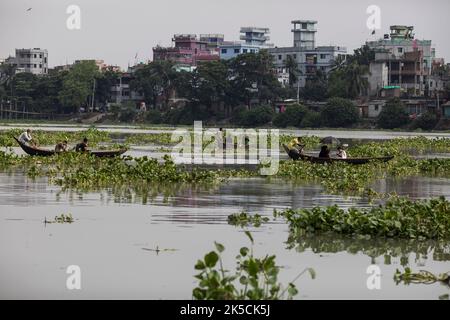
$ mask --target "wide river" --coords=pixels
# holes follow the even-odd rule
[[[288,241],[288,226],[279,219],[272,221],[273,209],[292,207],[296,208],[338,204],[344,207],[354,206],[363,207],[370,206],[366,199],[341,197],[325,193],[319,184],[294,184],[279,180],[259,178],[233,180],[213,187],[193,188],[179,186],[163,189],[155,184],[155,197],[143,197],[127,190],[113,188],[96,192],[78,193],[49,184],[46,178],[30,179],[22,172],[0,172],[0,299],[26,298],[35,299],[114,299],[191,299],[192,289],[196,286],[194,266],[197,260],[214,248],[214,240],[226,246],[223,258],[225,266],[229,269],[235,268],[235,259],[240,247],[250,245],[242,229],[227,224],[227,216],[244,210],[270,217],[270,223],[251,229],[255,240],[254,250],[257,257],[275,253],[277,264],[282,265],[279,280],[286,284],[305,268],[312,267],[317,275],[315,280],[305,275],[295,282],[299,291],[296,299],[435,299],[450,292],[449,288],[439,284],[396,284],[392,278],[396,270],[408,266],[415,270],[425,269],[436,274],[450,271],[450,246],[449,242],[375,239],[353,239],[342,237],[306,237]],[[385,179],[377,181],[373,186],[376,191],[393,192],[416,199],[443,196],[450,199],[450,179],[417,176],[400,179]],[[67,290],[67,267],[75,264],[81,268],[81,290]],[[369,290],[367,268],[372,264],[377,264],[381,271],[381,289]],[[71,213],[76,221],[71,224],[45,224],[44,219],[50,220],[63,213]],[[340,131],[323,133],[350,140],[349,132]],[[374,133],[367,132],[358,139],[374,139]],[[388,139],[393,137],[382,133],[379,139]],[[168,192],[172,196],[165,197],[162,191]]]

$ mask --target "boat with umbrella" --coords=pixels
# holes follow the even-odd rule
[[[320,164],[338,162],[343,162],[353,164],[364,164],[368,163],[372,161],[387,162],[393,159],[395,156],[373,157],[351,157],[347,158],[331,157],[321,157],[305,154],[299,152],[295,152],[296,150],[288,149],[287,145],[283,144],[283,148],[291,159],[296,160],[301,160]],[[343,145],[340,140],[335,137],[329,136],[320,140],[320,143],[324,145],[336,145],[341,146]]]

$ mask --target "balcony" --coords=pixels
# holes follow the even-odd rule
[[[247,42],[256,41],[260,42],[264,42],[270,40],[270,37],[268,36],[264,36],[246,35],[241,35],[240,38],[240,40],[243,40]]]

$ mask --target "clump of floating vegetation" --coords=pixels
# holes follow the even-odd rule
[[[438,282],[442,283],[450,287],[450,272],[448,272],[437,275],[425,270],[421,270],[418,272],[414,273],[410,268],[406,267],[403,273],[397,269],[394,275],[394,281],[398,284],[402,282],[407,285],[414,283],[430,284]]]
[[[279,212],[275,211],[274,215],[284,217],[289,224],[292,233],[327,233],[331,232],[348,235],[368,235],[378,237],[390,237],[424,239],[450,239],[450,202],[443,197],[434,199],[414,201],[403,198],[394,198],[388,201],[385,205],[381,205],[368,209],[350,208],[346,210],[340,208],[336,205],[327,207],[316,207],[312,209],[284,210]]]
[[[58,216],[55,216],[54,220],[50,221],[45,218],[44,223],[48,224],[53,223],[73,223],[74,221],[74,219],[71,213],[65,214],[64,213]]]
[[[264,223],[268,222],[270,218],[262,216],[258,214],[250,215],[251,214],[245,212],[241,212],[241,213],[232,214],[227,217],[228,224],[235,226],[246,227],[251,226],[255,227],[259,227]]]

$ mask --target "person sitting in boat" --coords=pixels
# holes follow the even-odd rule
[[[32,131],[31,129],[28,129],[20,135],[18,139],[21,143],[28,145],[33,144],[34,146],[34,142],[33,139],[31,135]]]
[[[336,155],[338,158],[347,159],[347,154],[344,148],[344,145],[339,145],[341,146],[338,146]]]
[[[330,158],[330,150],[327,145],[323,145],[321,148],[321,150],[319,154],[319,158]]]
[[[55,148],[55,152],[60,153],[58,152],[63,152],[67,151],[67,144],[68,144],[67,140],[63,140],[65,141],[60,142],[57,144],[56,144]]]
[[[83,152],[87,151],[88,143],[88,139],[86,138],[84,138],[82,142],[77,144],[75,148],[75,151],[78,152],[80,151]]]

